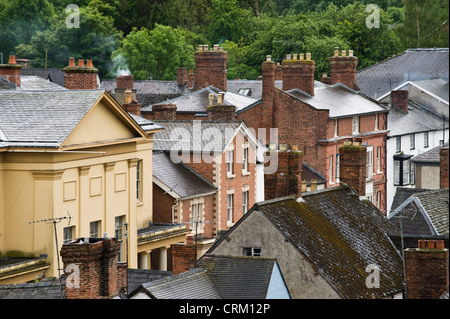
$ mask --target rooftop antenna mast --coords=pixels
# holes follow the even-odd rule
[[[62,217],[50,218],[32,221],[29,222],[29,224],[39,223],[44,222],[42,223],[48,224],[53,223],[54,229],[55,238],[58,267],[58,272],[60,278],[61,275],[60,271],[61,271],[60,265],[59,250],[57,232],[56,228],[56,224],[60,222],[65,219],[68,219],[68,225],[70,225],[71,217],[68,211],[66,211],[67,215],[67,216]]]

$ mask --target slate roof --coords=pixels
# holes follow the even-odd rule
[[[222,153],[231,141],[239,128],[243,125],[243,121],[231,120],[233,121],[200,121],[196,122],[187,120],[177,120],[173,121],[167,120],[152,120],[158,125],[164,127],[163,131],[154,134],[154,144],[153,149],[157,151],[170,151],[173,149],[180,150],[201,151],[206,150]],[[197,137],[195,132],[195,127],[199,127],[205,136],[202,140],[202,136]],[[210,138],[208,133],[212,133]]]
[[[175,94],[180,95],[184,93],[184,88],[178,85],[176,81],[147,80],[134,80],[134,89],[136,89],[136,94]],[[100,88],[113,93],[116,88],[117,83],[115,79],[105,79],[100,83]]]
[[[173,275],[172,272],[168,271],[155,270],[141,269],[136,269],[128,268],[127,273],[127,277],[128,291],[131,292],[138,288],[141,284],[153,281]]]
[[[65,285],[63,281],[60,286],[59,280],[51,278],[47,278],[35,283],[25,283],[4,285],[0,285],[0,299],[65,299]]]
[[[361,298],[380,297],[403,290],[402,277],[402,258],[388,237],[390,233],[396,233],[396,229],[370,201],[361,201],[356,193],[346,185],[327,189],[302,194],[300,201],[292,196],[256,203],[248,213],[236,223],[228,233],[215,243],[209,251],[213,252],[214,247],[228,236],[232,236],[233,229],[237,227],[255,210],[262,212],[271,222],[299,251],[342,298],[355,299]],[[365,284],[367,276],[366,267],[371,264],[375,264],[381,267],[380,278],[381,287],[377,289],[368,289]]]
[[[375,99],[380,97],[407,81],[417,81],[437,78],[441,78],[447,81],[449,80],[449,48],[424,48],[422,49],[409,49],[402,53],[366,68],[357,71],[357,83],[361,91],[365,94]]]
[[[249,95],[248,96],[258,100],[262,98],[262,80],[227,80],[227,90],[228,92],[237,93],[239,94],[239,90],[242,89],[250,89]],[[282,89],[282,81],[280,80],[276,80],[275,83],[275,87]],[[315,81],[315,82],[319,83],[321,82]]]
[[[276,260],[275,258],[259,257],[226,256],[204,255],[197,266],[204,269],[211,279],[214,284],[225,299],[265,299],[267,295],[269,284]]]
[[[430,131],[441,130],[443,126],[443,118],[426,107],[420,105],[411,101],[408,103],[408,114],[407,114],[395,107],[389,107],[388,124],[389,136],[399,136],[414,133]],[[449,129],[449,123],[448,119],[445,119],[445,127]]]
[[[448,103],[449,99],[449,82],[442,79],[430,79],[432,80],[412,81],[413,85],[415,85],[425,90],[442,99]]]
[[[170,154],[156,151],[153,154],[153,176],[157,178],[160,182],[164,183],[166,187],[172,190],[169,194],[173,196],[174,192],[179,198],[189,198],[194,196],[198,197],[199,196],[211,194],[217,192],[217,187],[204,178],[182,162],[176,164],[170,159]]]
[[[89,110],[100,97],[103,91],[99,90],[85,90],[81,91],[75,90],[41,91],[11,90],[0,90],[0,99],[2,102],[0,106],[0,131],[2,131],[4,136],[3,143],[9,146],[44,147],[59,147]]]
[[[140,290],[145,290],[153,299],[222,299],[223,297],[206,272],[201,268],[195,268],[189,271],[168,277],[142,284],[142,286],[130,294],[132,295]]]
[[[152,120],[149,120],[131,113],[128,113],[135,121],[144,131],[151,131],[159,129],[163,129],[163,127],[154,123]]]
[[[25,75],[38,76],[46,80],[48,80],[60,86],[64,87],[64,70],[63,72],[61,68],[22,68],[21,71],[21,75]]]
[[[155,104],[155,105],[171,103],[177,105],[177,112],[184,113],[196,113],[206,115],[206,109],[209,104],[209,95],[211,92],[214,96],[214,101],[217,101],[217,94],[221,91],[211,86],[187,94]],[[259,101],[254,98],[239,94],[228,91],[226,90],[223,104],[228,105],[232,105],[236,107],[236,112]],[[146,106],[141,109],[141,113],[151,112],[153,106]]]
[[[69,90],[63,86],[61,86],[48,80],[46,80],[38,76],[27,76],[21,75],[20,78],[20,87],[16,89],[31,90]]]
[[[269,284],[276,260],[274,258],[260,257],[248,257],[204,255],[196,267],[186,272],[145,283],[130,293],[131,297],[139,292],[145,291],[151,298],[162,299],[265,299],[267,295]]]
[[[354,115],[369,114],[373,114],[382,112],[386,112],[386,108],[376,101],[365,96],[361,93],[353,90],[340,83],[337,83],[333,85],[323,85],[314,89],[314,97],[300,90],[296,89],[286,91],[292,96],[319,110],[329,110],[329,118],[335,118],[346,117]]]
[[[0,90],[6,89],[4,90],[16,89],[16,84],[7,80],[3,77],[0,77]]]
[[[444,147],[449,147],[449,142],[448,142],[443,145],[441,145],[432,149],[428,151],[415,156],[410,159],[414,162],[435,163],[440,163],[440,153],[439,155],[440,150]]]
[[[319,184],[325,184],[326,182],[326,178],[317,171],[303,162],[302,167],[302,179],[306,181],[307,182],[307,186],[310,186],[311,182],[312,179],[316,179],[318,185]]]
[[[432,190],[413,194],[404,202],[388,215],[388,219],[392,221],[395,224],[399,225],[399,219],[394,217],[404,216],[402,223],[403,225],[404,233],[408,235],[428,235],[449,236],[449,188],[443,188],[445,189]]]
[[[421,189],[409,187],[397,187],[396,190],[393,201],[391,206],[390,211],[393,211],[404,202],[412,195],[416,193],[432,190],[430,189]]]

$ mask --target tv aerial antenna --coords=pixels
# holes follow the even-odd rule
[[[63,220],[68,219],[68,226],[70,225],[71,217],[69,211],[66,211],[67,215],[68,216],[61,217],[42,219],[28,222],[30,223],[28,224],[41,223],[49,224],[53,223],[56,246],[57,259],[58,265],[58,270],[59,278],[61,275],[60,271],[61,271],[60,265],[59,250],[57,232],[56,228],[56,224],[61,222]]]

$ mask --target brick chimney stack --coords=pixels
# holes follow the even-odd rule
[[[209,86],[213,86],[222,91],[227,91],[227,61],[228,53],[216,44],[213,49],[208,49],[208,45],[200,45],[198,51],[194,52],[194,56],[196,72],[195,79],[195,91]]]
[[[355,56],[353,56],[353,50],[348,50],[348,57],[345,50],[342,50],[340,56],[338,49],[335,49],[334,56],[330,58],[331,80],[331,85],[339,82],[354,90],[359,90],[356,81],[356,71],[358,62],[358,58]]]
[[[85,67],[83,59],[79,59],[77,67],[75,64],[75,59],[71,57],[69,60],[69,65],[63,69],[64,73],[64,86],[69,89],[75,90],[92,89],[98,89],[97,78],[98,69],[94,68],[91,60],[87,60],[87,64]]]
[[[110,238],[106,239],[100,238],[81,238],[69,243],[63,245],[60,252],[65,270],[67,274],[65,292],[67,299],[105,299],[117,296],[127,280],[121,276],[126,275],[126,267],[117,263],[120,244],[115,238]]]
[[[184,86],[186,85],[188,81],[187,76],[187,68],[185,67],[181,67],[177,69],[177,84],[180,86]]]
[[[23,66],[19,64],[17,64],[16,60],[15,55],[11,54],[9,57],[9,60],[7,64],[0,64],[0,77],[2,77],[9,81],[14,83],[18,87],[20,87],[20,70]]]
[[[141,106],[136,99],[133,99],[133,95],[135,96],[132,91],[131,89],[126,89],[125,92],[125,103],[122,104],[122,106],[126,112],[139,116],[141,116]]]
[[[345,141],[343,146],[339,148],[340,164],[340,182],[344,183],[353,188],[359,196],[365,196],[366,192],[366,171],[367,151],[366,147],[362,145],[360,140],[356,139],[353,141]]]
[[[134,87],[134,79],[133,75],[122,75],[116,77],[116,87],[114,92],[115,94],[115,98],[119,104],[123,105],[126,103],[132,103],[130,102],[136,100],[136,94],[137,90]],[[131,98],[129,102],[126,102],[126,92],[127,90],[131,92]]]
[[[311,58],[311,54],[307,53],[305,59],[303,54],[298,55],[296,54],[287,54],[285,59],[282,63],[282,68],[283,90],[286,91],[293,89],[298,89],[310,95],[314,96],[314,82],[315,62]]]
[[[442,147],[439,153],[440,155],[440,188],[449,188],[449,147]]]
[[[211,98],[211,93],[209,96],[209,106],[206,108],[208,120],[218,121],[222,121],[235,120],[236,107],[232,105],[225,104],[224,98],[225,96],[225,92],[219,92],[217,95],[217,103],[213,106],[213,98]]]
[[[271,59],[271,55],[266,56],[266,61],[263,62],[261,66],[262,78],[262,95],[261,116],[258,128],[259,127],[264,128],[273,128],[273,115],[274,99],[274,95],[276,75],[276,65]]]
[[[264,184],[265,190],[265,199],[267,200],[291,195],[295,195],[297,198],[301,197],[302,187],[302,173],[303,153],[297,149],[296,145],[281,144],[279,150],[271,150],[264,155],[267,157],[278,156],[278,166],[277,171],[273,174],[265,174],[265,180]],[[266,160],[264,165],[268,166],[270,163]]]
[[[418,240],[418,248],[409,248],[404,251],[406,282],[406,299],[436,299],[440,297],[444,291],[448,291],[449,287],[449,251],[444,246],[444,240]]]
[[[391,106],[395,106],[396,107],[405,113],[408,114],[408,93],[410,93],[406,90],[392,90],[391,93]]]
[[[172,249],[172,259],[173,257],[172,266],[172,271],[173,275],[181,273],[188,271],[195,266],[196,262],[196,254],[194,240],[194,234],[186,234],[186,242],[184,243],[173,244],[171,247]]]
[[[176,120],[176,116],[177,106],[174,104],[157,104],[152,106],[153,119],[156,120],[172,120],[172,121]]]

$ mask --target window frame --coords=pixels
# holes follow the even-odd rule
[[[360,133],[360,117],[358,116],[353,116],[352,121],[352,135],[355,135]]]

